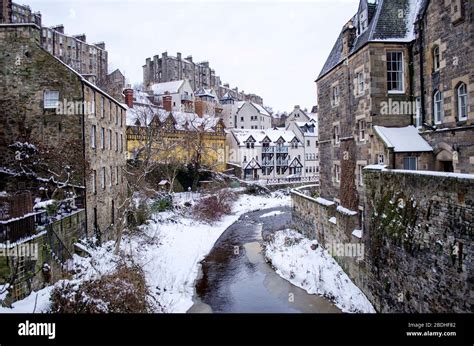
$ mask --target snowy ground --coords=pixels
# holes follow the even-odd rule
[[[291,230],[283,230],[275,233],[274,238],[266,247],[265,252],[265,256],[269,259],[279,275],[293,284],[305,290],[309,293],[322,295],[332,300],[338,308],[345,312],[352,312],[375,313],[374,308],[359,288],[353,283],[327,251],[320,246],[315,250],[310,249],[312,245],[318,242],[305,238],[298,232]]]
[[[218,223],[210,224],[198,221],[177,212],[166,212],[154,214],[148,224],[142,227],[140,235],[123,238],[121,250],[132,256],[133,260],[142,265],[146,276],[146,280],[152,294],[150,301],[156,312],[185,313],[193,304],[194,287],[199,271],[200,262],[208,254],[222,233],[244,213],[261,209],[267,209],[290,205],[292,198],[277,192],[268,197],[260,196],[240,195],[239,199],[234,203],[232,214],[224,217]],[[113,243],[107,243],[100,248],[91,251],[91,257],[83,258],[76,255],[74,259],[76,269],[80,269],[80,273],[76,275],[75,280],[83,280],[93,278],[114,271],[119,258],[113,255]],[[48,311],[48,302],[51,288],[46,288],[15,304],[12,309],[0,308],[0,312],[12,312],[16,313],[33,312],[36,295],[40,298],[35,312]],[[180,197],[180,204],[186,199],[185,195]]]

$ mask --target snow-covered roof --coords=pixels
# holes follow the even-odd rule
[[[239,111],[246,103],[253,105],[256,108],[259,113],[266,116],[270,116],[270,115],[266,109],[260,105],[253,102],[247,101],[237,101],[236,104]]]
[[[151,85],[150,89],[152,90],[155,95],[164,95],[167,91],[171,94],[175,94],[179,92],[180,87],[184,84],[184,80],[178,80],[180,81],[175,81],[160,83],[158,83]]]
[[[424,138],[420,135],[418,131],[414,126],[400,127],[389,128],[375,125],[377,126],[373,126],[374,130],[388,148],[393,148],[394,152],[428,152],[433,151],[433,149]]]
[[[208,89],[202,88],[196,94],[196,96],[202,97],[200,96],[205,96],[213,98],[216,98],[216,96],[213,90],[212,89]]]
[[[156,115],[161,123],[165,122],[171,114],[174,120],[176,130],[183,130],[194,131],[202,127],[207,132],[214,132],[214,129],[219,122],[221,118],[205,114],[201,117],[195,113],[172,111],[174,112],[169,112],[161,108],[155,107],[135,106],[132,108],[128,108],[127,113],[127,126],[135,126],[138,119],[141,126],[149,125]]]
[[[369,42],[412,42],[415,38],[414,30],[417,17],[423,10],[426,6],[427,0],[380,0],[376,3],[370,3],[368,7],[368,27],[355,38],[350,50],[349,55],[353,54]],[[357,27],[359,14],[357,13],[345,24],[338,37],[329,56],[324,65],[318,79],[321,78],[338,65],[346,58],[343,53],[343,32],[348,27]],[[358,8],[360,11],[365,9]],[[403,16],[399,15],[403,12]]]
[[[231,131],[233,135],[236,139],[239,144],[243,144],[245,142],[251,137],[256,141],[255,145],[259,146],[263,140],[267,137],[274,143],[281,137],[288,143],[296,138],[294,131],[275,129],[258,130],[250,129],[232,129]]]

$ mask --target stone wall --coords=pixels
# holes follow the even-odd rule
[[[353,234],[359,222],[357,215],[350,215],[330,201],[305,195],[305,189],[293,190],[292,195],[293,226],[311,239],[317,239],[319,243],[328,248],[334,244],[364,244],[364,258],[360,262],[353,257],[334,257],[355,283],[361,288],[379,312],[472,312],[472,303],[469,299],[474,281],[472,276],[474,248],[473,243],[474,215],[474,176],[414,171],[364,170],[364,184],[366,191],[367,218],[361,239]]]

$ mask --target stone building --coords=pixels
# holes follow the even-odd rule
[[[318,86],[321,169],[321,191],[322,195],[360,214],[361,224],[364,219],[364,187],[362,183],[363,166],[382,163],[396,168],[449,171],[460,173],[470,173],[474,171],[473,159],[474,122],[472,81],[474,77],[473,62],[468,58],[472,50],[471,41],[460,37],[472,37],[472,23],[468,20],[473,12],[473,3],[468,1],[420,1],[410,0],[369,2],[361,0],[357,14],[345,24],[316,82]],[[412,130],[404,131],[410,125],[415,126],[432,149],[432,155],[427,155],[428,150],[396,155],[401,162],[388,162],[384,154],[390,145],[379,136],[387,128],[398,128],[405,134],[412,133],[406,141],[420,141],[419,134]]]
[[[421,6],[418,18],[415,24],[416,38],[412,43],[413,57],[413,95],[416,106],[416,112],[414,124],[433,147],[434,151],[434,170],[447,171],[461,173],[474,173],[474,62],[471,57],[474,53],[474,26],[472,19],[474,12],[474,3],[468,0],[432,1],[423,0]]]
[[[228,84],[222,85],[220,77],[216,75],[215,71],[210,67],[209,62],[194,62],[191,55],[183,59],[181,53],[178,52],[176,57],[170,56],[165,52],[160,56],[156,54],[153,58],[148,58],[143,68],[143,79],[145,88],[157,83],[163,83],[187,79],[190,83],[194,91],[201,89],[214,89],[220,99],[226,94],[231,95],[234,99],[244,101],[250,101],[258,104],[263,105],[263,100],[260,96],[253,94],[248,94],[235,88],[231,89]]]
[[[41,44],[41,28],[33,24],[2,24],[0,28],[0,43],[1,51],[10,53],[0,55],[0,65],[4,67],[0,75],[0,96],[1,112],[0,148],[3,175],[14,179],[12,183],[4,187],[7,191],[21,190],[31,186],[32,196],[41,198],[45,187],[40,184],[47,182],[61,186],[60,190],[72,190],[73,194],[80,198],[80,203],[86,211],[86,228],[88,236],[95,236],[103,240],[111,239],[114,235],[114,226],[119,216],[119,207],[125,197],[126,187],[124,172],[126,162],[125,109],[122,105],[43,48]],[[36,155],[45,154],[32,166],[39,169],[39,161],[45,170],[27,175],[35,184],[15,184],[18,159],[25,159],[33,155],[18,156],[18,146],[24,147],[26,143],[32,145],[31,149]],[[56,174],[50,173],[55,167]]]
[[[127,127],[128,157],[132,159],[139,159],[141,151],[149,145],[153,151],[154,159],[165,164],[174,165],[179,164],[185,166],[198,159],[201,166],[214,171],[222,172],[226,170],[227,156],[226,139],[227,135],[224,124],[221,118],[207,113],[202,114],[197,112],[184,112],[180,110],[174,110],[171,101],[165,101],[164,106],[153,103],[153,97],[144,92],[128,89],[124,91],[127,108]],[[150,138],[151,128],[156,134],[154,138]]]
[[[108,64],[108,53],[103,42],[97,43],[87,43],[85,34],[81,34],[72,36],[65,34],[64,25],[59,25],[51,27],[42,27],[41,13],[33,13],[28,6],[23,6],[13,3],[12,0],[0,0],[2,13],[0,23],[34,23],[42,28],[41,44],[43,48],[72,68],[81,74],[91,82],[102,88],[107,88]]]

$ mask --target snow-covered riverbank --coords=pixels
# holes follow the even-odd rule
[[[374,313],[375,311],[373,307],[361,290],[354,284],[328,252],[319,246],[313,251],[311,246],[318,243],[316,241],[307,239],[297,232],[292,230],[283,230],[275,233],[273,239],[266,245],[265,254],[266,258],[270,261],[280,276],[311,294],[318,294],[326,297],[330,299],[344,312],[351,312]]]
[[[218,222],[211,224],[196,220],[187,215],[182,215],[176,212],[168,212],[153,214],[148,224],[141,227],[139,234],[124,237],[121,248],[124,253],[132,256],[133,261],[139,264],[143,267],[148,285],[152,296],[150,302],[157,312],[173,312],[184,313],[192,306],[193,302],[194,287],[199,271],[200,262],[210,251],[223,232],[238,219],[241,215],[251,211],[287,206],[291,203],[290,197],[277,192],[267,196],[240,195],[237,201],[233,203],[232,214],[225,216]],[[84,280],[110,273],[114,271],[119,260],[113,253],[113,243],[110,242],[97,249],[91,250],[91,257],[83,258],[78,256],[74,257],[75,266],[82,272],[75,279]],[[51,288],[46,288],[15,304],[13,309],[0,308],[0,312],[11,312],[18,313],[33,312],[36,295],[40,297],[41,307],[34,312],[48,311],[48,301]]]

